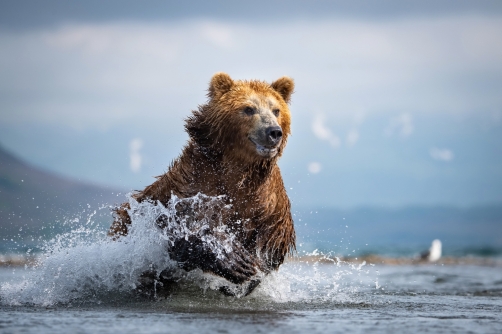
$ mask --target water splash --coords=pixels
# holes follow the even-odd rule
[[[92,223],[93,212],[84,224],[67,233],[60,234],[45,245],[43,255],[34,268],[28,270],[21,281],[5,283],[0,286],[0,303],[10,305],[41,305],[46,306],[79,302],[93,302],[100,303],[111,294],[115,296],[134,296],[141,275],[147,271],[159,274],[166,269],[176,270],[180,281],[180,289],[198,289],[200,294],[226,286],[238,296],[246,289],[241,286],[232,284],[222,278],[197,270],[187,273],[178,269],[175,262],[170,259],[167,250],[177,239],[196,235],[209,245],[220,256],[232,250],[232,243],[235,238],[221,219],[223,212],[233,209],[225,203],[224,196],[211,197],[200,194],[193,197],[182,199],[173,196],[166,206],[159,203],[143,202],[139,203],[129,196],[130,214],[132,222],[128,235],[113,242],[103,230],[95,227]],[[274,272],[264,278],[261,284],[246,300],[257,300],[276,303],[293,302],[320,302],[338,300],[347,294],[354,294],[367,284],[362,281],[370,276],[370,271],[366,269],[365,264],[355,265],[315,253],[316,260],[309,262],[291,262],[282,266],[278,272]],[[359,282],[344,279],[347,277],[364,278]],[[157,221],[162,221],[162,228],[158,227]],[[328,260],[332,262],[327,265],[321,263]]]

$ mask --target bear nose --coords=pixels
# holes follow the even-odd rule
[[[282,137],[282,129],[278,126],[273,126],[268,128],[267,127],[266,134],[268,139],[274,144],[276,144]]]

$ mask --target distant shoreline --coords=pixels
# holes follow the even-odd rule
[[[469,256],[459,257],[450,257],[452,256],[443,257],[435,262],[431,262],[412,257],[392,257],[376,255],[369,255],[354,257],[342,257],[319,255],[307,255],[303,256],[295,256],[286,259],[286,263],[305,263],[338,264],[354,264],[379,265],[394,266],[415,265],[419,266],[428,265],[469,265],[498,267],[502,267],[502,258],[499,257],[495,258]],[[32,267],[37,265],[41,257],[35,255],[9,254],[0,255],[0,268],[11,267]]]
[[[469,265],[492,266],[502,266],[502,258],[468,256],[456,257],[448,256],[440,258],[438,261],[432,262],[414,257],[393,257],[370,254],[370,255],[359,256],[355,257],[314,255],[308,255],[289,258],[287,262],[303,262],[307,263],[312,262],[316,262],[326,264],[332,263],[351,264],[367,264],[396,266],[403,265]]]

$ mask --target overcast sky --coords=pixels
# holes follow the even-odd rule
[[[463,206],[502,202],[502,2],[462,1],[422,2],[382,1],[320,2],[282,1],[242,3],[219,1],[208,7],[207,2],[123,2],[1,1],[0,6],[0,144],[37,166],[86,181],[128,189],[140,189],[153,181],[152,177],[164,172],[170,162],[179,154],[187,136],[183,131],[183,118],[204,101],[209,78],[216,72],[225,71],[236,79],[262,79],[270,82],[284,74],[295,78],[296,88],[292,101],[293,133],[280,165],[294,205],[348,207],[367,205],[388,206],[449,204]]]

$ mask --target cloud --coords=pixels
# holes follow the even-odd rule
[[[203,34],[210,42],[219,47],[230,49],[233,45],[233,36],[230,27],[223,24],[218,24],[210,22],[205,24],[203,30]]]
[[[452,161],[454,157],[454,153],[451,150],[447,149],[441,149],[434,147],[432,148],[431,148],[429,152],[431,157],[435,160],[437,160],[447,162]]]
[[[308,171],[313,174],[315,174],[319,173],[322,169],[322,165],[318,162],[310,162],[308,165]]]
[[[130,168],[132,172],[136,173],[140,172],[142,164],[142,156],[140,153],[140,151],[143,146],[143,142],[140,138],[136,138],[131,140],[129,145],[130,151]]]
[[[351,129],[348,133],[346,138],[347,144],[350,147],[354,146],[358,141],[360,136],[358,130],[356,129]]]
[[[403,113],[398,116],[390,119],[389,124],[384,131],[387,136],[391,136],[397,134],[404,138],[408,137],[413,134],[414,130],[413,120],[411,114],[407,113]]]
[[[327,141],[331,144],[332,147],[337,148],[341,147],[341,141],[339,137],[331,132],[331,131],[325,124],[324,116],[318,114],[314,119],[312,123],[312,127],[311,128],[316,137],[322,140]]]
[[[158,22],[129,21],[101,23],[74,23],[40,30],[0,31],[0,110],[3,122],[15,123],[34,122],[84,128],[105,128],[118,122],[165,121],[174,117],[183,117],[194,105],[204,99],[204,90],[211,75],[215,72],[224,70],[237,78],[254,78],[271,80],[286,74],[294,77],[297,85],[293,103],[316,108],[330,106],[330,110],[364,110],[369,114],[387,110],[409,110],[413,112],[467,112],[500,110],[498,87],[502,64],[502,18],[497,16],[478,16],[474,15],[410,18],[392,21],[384,20],[368,21],[353,19],[251,22],[192,20],[188,21]],[[413,132],[405,129],[400,132],[405,136]]]

